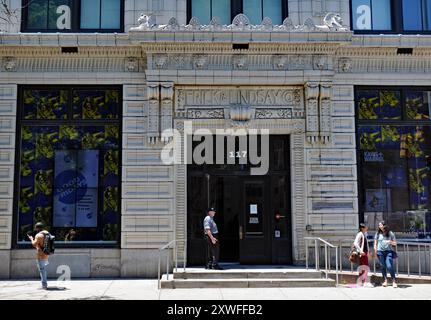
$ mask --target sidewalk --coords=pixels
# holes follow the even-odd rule
[[[0,281],[0,300],[74,300],[78,299],[91,300],[111,300],[115,299],[126,300],[224,300],[313,300],[321,299],[330,300],[355,300],[362,299],[385,300],[423,299],[431,300],[431,285],[426,284],[400,285],[398,289],[378,287],[374,288],[357,288],[346,286],[341,286],[337,288],[281,288],[255,289],[251,288],[239,289],[169,289],[157,290],[157,281],[133,279],[93,280],[72,280],[65,289],[57,285],[56,281],[49,282],[49,291],[39,290],[40,282],[35,280],[11,281]]]

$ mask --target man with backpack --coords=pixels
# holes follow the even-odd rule
[[[37,258],[38,268],[40,275],[42,283],[42,288],[40,289],[47,290],[47,267],[49,263],[49,255],[54,252],[53,243],[53,237],[48,231],[44,230],[44,227],[42,223],[39,222],[35,224],[35,229],[36,235],[33,239],[33,236],[29,235],[28,236],[33,246],[37,251]]]

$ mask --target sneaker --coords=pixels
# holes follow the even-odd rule
[[[374,285],[368,282],[364,284],[363,287],[366,288],[374,288]]]
[[[212,266],[205,266],[205,269],[210,270],[208,269],[212,269]]]
[[[37,289],[39,290],[46,290],[49,288],[46,286],[42,286]]]
[[[394,289],[395,288],[398,288],[397,283],[394,281],[392,285]]]
[[[382,284],[383,287],[387,287],[387,280],[385,280]]]

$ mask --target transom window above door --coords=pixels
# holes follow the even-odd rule
[[[22,25],[21,29],[25,32],[122,32],[123,28],[124,0],[23,0],[22,6],[23,14]]]
[[[193,17],[197,17],[202,24],[207,24],[215,17],[219,17],[222,24],[229,25],[237,14],[244,13],[249,18],[251,23],[256,25],[261,23],[264,17],[268,17],[272,19],[273,24],[281,25],[283,21],[288,15],[288,11],[287,6],[288,0],[188,0],[188,21]]]

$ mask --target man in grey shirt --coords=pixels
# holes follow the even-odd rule
[[[207,211],[207,215],[204,220],[203,223],[205,238],[207,246],[207,258],[206,269],[223,270],[218,264],[219,256],[219,248],[218,231],[216,223],[215,224],[214,217],[216,212],[214,208],[209,208]]]

